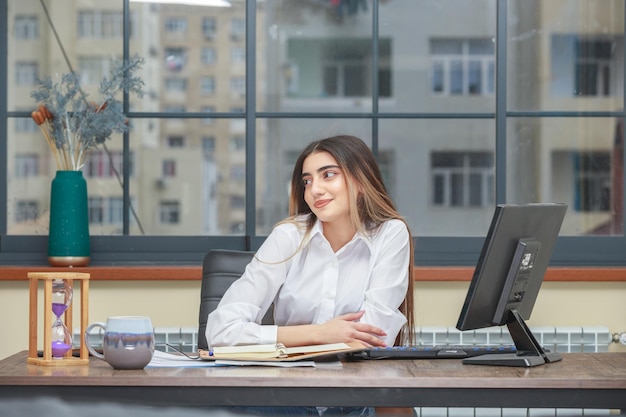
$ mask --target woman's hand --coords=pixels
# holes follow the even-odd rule
[[[386,333],[381,329],[375,326],[357,321],[364,315],[364,310],[358,312],[345,314],[334,318],[326,322],[321,325],[321,332],[320,336],[324,339],[323,343],[349,342],[358,341],[368,346],[386,346],[385,342],[380,338],[386,336]]]

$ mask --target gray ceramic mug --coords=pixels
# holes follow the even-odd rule
[[[89,325],[85,332],[84,339],[87,348],[92,355],[105,361],[115,369],[143,369],[152,359],[155,344],[153,327],[149,317],[141,316],[116,316],[107,318],[106,324],[99,322]],[[97,352],[90,343],[90,331],[98,326],[105,331],[102,346],[103,353]]]

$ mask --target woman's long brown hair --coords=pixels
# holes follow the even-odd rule
[[[290,218],[300,215],[313,213],[304,199],[304,184],[302,180],[302,170],[304,161],[309,155],[319,152],[327,152],[334,157],[346,177],[350,203],[350,215],[353,226],[360,232],[369,234],[374,233],[386,220],[397,219],[405,223],[409,234],[410,258],[408,275],[409,279],[407,292],[404,300],[400,307],[400,311],[405,315],[407,322],[396,339],[396,344],[412,344],[414,340],[414,311],[413,294],[414,254],[413,241],[409,226],[397,210],[383,182],[379,167],[371,150],[362,140],[356,137],[347,135],[340,135],[316,141],[308,145],[299,156],[295,164],[292,177],[289,207]],[[305,236],[309,233],[316,221],[316,216],[312,215],[308,219]]]

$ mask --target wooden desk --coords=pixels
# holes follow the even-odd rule
[[[102,361],[91,357],[89,366],[61,367],[42,367],[26,364],[27,352],[22,352],[0,361],[0,398],[30,398],[43,395],[59,397],[67,401],[89,401],[94,400],[152,405],[188,406],[267,405],[388,406],[471,407],[572,408],[626,409],[626,353],[564,354],[560,362],[533,368],[512,368],[463,365],[459,360],[381,361],[349,362],[334,368],[287,368],[253,367],[197,368],[151,368],[135,371],[116,371]]]

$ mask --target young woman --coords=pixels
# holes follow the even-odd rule
[[[206,334],[209,346],[248,344],[281,343],[288,346],[359,341],[368,346],[381,346],[410,343],[413,339],[413,246],[409,228],[397,211],[383,183],[374,155],[364,142],[354,136],[336,136],[311,143],[298,158],[293,171],[289,207],[290,216],[276,226],[259,249],[243,275],[226,292],[216,310],[209,315]],[[261,320],[272,303],[274,303],[274,325],[261,325]]]

